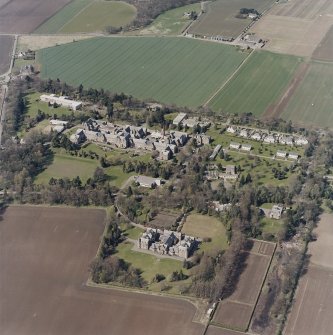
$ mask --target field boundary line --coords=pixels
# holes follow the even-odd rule
[[[56,34],[60,32],[63,28],[71,22],[87,8],[92,5],[92,4],[96,2],[96,0],[94,0],[92,1],[78,12],[68,21],[57,30]],[[68,34],[66,35],[70,35],[72,34]]]
[[[248,60],[254,52],[253,50],[240,64],[237,68],[230,76],[217,90],[217,91],[212,94],[204,104],[203,106],[207,106],[211,101],[213,99],[220,93],[229,82],[233,79],[243,66]]]
[[[246,328],[246,331],[248,331],[251,325],[253,317],[255,311],[260,297],[265,283],[270,269],[276,252],[277,246],[276,242],[275,244],[274,242],[275,246],[269,262],[267,266],[265,274],[261,284],[260,289],[257,296],[256,300],[254,304],[250,318]]]
[[[205,324],[195,319],[198,310],[205,305],[207,306],[207,301],[189,296],[172,294],[163,292],[156,292],[148,290],[137,288],[127,287],[115,284],[115,283],[104,284],[100,284],[93,282],[90,276],[85,283],[85,286],[89,288],[103,289],[120,291],[125,292],[129,294],[133,293],[138,294],[147,295],[172,299],[176,299],[185,301],[189,303],[194,306],[196,310],[193,316],[192,321],[193,322],[201,324]]]

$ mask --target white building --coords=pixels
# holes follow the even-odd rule
[[[249,151],[247,152],[251,151],[252,147],[250,144],[242,144],[241,149],[241,150],[245,151]]]
[[[296,160],[300,157],[299,156],[297,153],[293,152],[289,152],[288,157],[291,159]]]
[[[231,142],[229,146],[231,149],[237,149],[237,151],[240,147],[240,144],[236,142]]]
[[[276,141],[274,136],[272,135],[267,135],[263,140],[263,142],[268,143],[275,143],[275,141]]]
[[[44,94],[40,96],[40,100],[44,102],[52,104],[56,104],[60,106],[66,107],[73,110],[77,110],[82,107],[82,103],[81,101],[77,101],[71,100],[66,97],[62,96],[59,97],[54,94],[48,95],[44,95]]]
[[[277,151],[276,156],[277,157],[282,158],[286,158],[287,154],[286,152],[282,151]]]
[[[173,120],[173,124],[177,126],[185,119],[186,115],[186,113],[179,113],[175,119]]]
[[[295,141],[295,144],[298,145],[306,145],[308,144],[308,140],[306,138],[302,137],[298,137]]]
[[[230,126],[229,126],[226,131],[227,132],[232,133],[232,134],[236,133],[236,129],[234,127]]]
[[[251,137],[251,138],[255,140],[260,141],[262,137],[258,132],[256,132],[252,134]]]

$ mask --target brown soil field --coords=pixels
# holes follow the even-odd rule
[[[327,33],[314,52],[312,56],[313,59],[325,61],[333,61],[333,24],[330,29]]]
[[[162,213],[158,213],[154,219],[147,224],[150,227],[161,229],[171,229],[172,225],[174,225],[176,221],[180,214],[166,213],[160,212]]]
[[[88,264],[96,253],[104,227],[105,212],[101,210],[66,208],[53,208],[13,206],[7,209],[0,219],[0,334],[5,335],[74,335],[78,334],[85,335],[125,335],[132,334],[141,335],[198,334],[202,334],[204,326],[191,322],[197,308],[191,303],[181,300],[115,290],[89,287],[85,285],[88,275]]]
[[[70,2],[72,0],[12,0],[6,1],[0,1],[0,32],[5,33],[29,33],[33,31],[41,24]]]
[[[259,37],[268,41],[265,46],[264,49],[274,52],[288,54],[305,57],[310,57],[333,23],[333,16],[328,14],[326,15],[318,16],[312,20],[294,17],[283,16],[275,15],[271,12],[261,18],[250,30],[251,33],[255,33]]]
[[[244,333],[240,333],[239,331],[235,331],[227,329],[224,329],[216,326],[210,325],[209,326],[207,332],[206,331],[205,335],[233,335],[246,334]]]
[[[214,322],[222,327],[237,329],[241,331],[246,331],[246,328],[251,318],[253,307],[254,306],[250,305],[231,301],[227,300],[220,303],[216,312],[217,316],[214,320]]]
[[[310,257],[310,261],[305,273],[301,278],[297,290],[294,304],[290,313],[284,334],[287,335],[326,335],[332,333],[333,325],[332,311],[333,309],[333,260],[332,256],[333,252],[333,214],[323,214],[317,228],[314,230],[317,235],[317,240],[309,244],[308,253]]]
[[[0,35],[0,75],[3,74],[9,70],[11,59],[11,55],[13,51],[14,37],[5,35]]]
[[[331,0],[315,0],[317,1],[309,0],[293,0],[291,1],[282,2],[273,7],[271,13],[272,14],[280,16],[285,16],[297,18],[308,19],[313,19],[319,15],[327,13],[332,13],[333,9],[333,5]]]
[[[244,252],[245,258],[245,268],[240,275],[235,290],[231,296],[219,304],[213,318],[213,323],[226,327],[246,331],[249,325],[251,318],[254,309],[273,254],[275,249],[275,244],[256,240],[251,243],[248,251]]]
[[[232,0],[234,1],[226,0],[218,0],[207,4],[206,7],[206,12],[199,17],[189,29],[189,33],[204,36],[212,36],[221,35],[227,37],[237,37],[253,20],[236,18],[236,16],[241,8],[254,8],[261,13],[268,9],[272,5],[274,4],[274,0]]]

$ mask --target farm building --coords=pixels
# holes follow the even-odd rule
[[[82,129],[77,129],[75,133],[70,136],[70,141],[71,141],[76,144],[78,144],[82,143],[86,140],[86,136],[84,130]]]
[[[236,133],[236,129],[234,127],[230,126],[229,126],[226,131],[233,134]]]
[[[246,129],[242,129],[239,134],[240,137],[248,138],[248,130]]]
[[[154,178],[146,176],[138,176],[136,177],[135,178],[135,182],[140,185],[138,186],[149,188],[156,188],[154,187],[159,186],[162,184],[162,180],[158,178]]]
[[[280,219],[282,215],[283,210],[283,206],[277,205],[273,205],[273,206],[269,214],[269,217],[275,219]]]
[[[308,144],[308,140],[306,138],[302,137],[298,137],[295,141],[295,144],[298,145],[306,145]]]
[[[249,151],[247,152],[251,151],[252,147],[250,144],[242,144],[241,149],[241,150],[245,151]]]
[[[299,158],[299,154],[294,152],[289,152],[288,157],[289,158],[295,160],[297,160]]]
[[[49,121],[50,125],[51,125],[55,126],[60,125],[64,126],[68,124],[68,121],[58,120],[52,119]]]
[[[66,97],[61,96],[61,97],[56,96],[55,94],[50,94],[52,95],[41,95],[40,98],[41,101],[52,104],[52,105],[56,104],[60,106],[66,107],[73,110],[77,110],[82,107],[82,103],[81,101],[77,101],[71,100]]]
[[[221,149],[222,147],[219,143],[214,149],[212,154],[211,154],[209,158],[210,160],[214,160]]]
[[[276,141],[274,136],[272,135],[267,135],[263,140],[263,142],[268,143],[275,143]]]
[[[260,133],[256,132],[252,134],[251,137],[253,139],[259,141],[262,139],[262,135],[261,137]]]
[[[229,146],[231,149],[237,149],[237,151],[240,147],[240,144],[236,142],[231,142]]]
[[[281,151],[277,151],[276,156],[276,157],[281,158],[286,158],[287,154],[287,152]]]
[[[293,145],[293,137],[289,136],[286,136],[282,135],[279,139],[279,143],[289,145]]]

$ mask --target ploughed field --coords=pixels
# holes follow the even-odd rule
[[[46,20],[52,16],[64,6],[72,0],[4,0],[0,0],[0,33],[29,33],[33,31]]]
[[[333,263],[332,259],[333,245],[333,228],[332,223],[333,219],[333,215],[324,213],[314,231],[317,237],[316,241],[310,242],[308,250],[309,259],[309,263],[300,279],[296,293],[293,306],[290,312],[284,335],[326,335],[332,333],[333,323],[332,315],[333,303]]]
[[[13,51],[14,37],[12,36],[0,35],[0,75],[4,73],[9,70],[11,59],[11,55]]]
[[[0,298],[1,302],[0,315],[0,327],[2,335],[34,335],[51,334],[55,335],[72,334],[90,335],[95,334],[104,334],[125,335],[129,334],[144,335],[160,334],[167,335],[174,333],[181,334],[202,334],[203,326],[191,322],[195,312],[195,307],[189,303],[181,300],[118,291],[110,289],[94,288],[85,286],[88,276],[88,264],[95,256],[104,227],[105,211],[93,209],[10,206],[0,218]]]
[[[215,36],[219,35],[227,37],[237,37],[243,30],[246,26],[250,24],[252,20],[247,18],[246,19],[236,18],[236,16],[241,8],[251,8],[255,9],[260,13],[268,9],[275,1],[273,0],[218,0],[206,4],[205,11],[191,27],[189,33],[202,36]]]
[[[196,107],[203,104],[230,76],[247,56],[245,52],[238,51],[236,47],[178,37],[111,37],[86,40],[41,50],[38,54],[38,58],[41,64],[41,77],[46,78],[58,78],[70,84],[77,86],[81,84],[86,88],[103,88],[115,92],[123,92],[141,99],[153,99],[169,104],[173,103],[182,106]]]
[[[212,324],[220,327],[242,331],[246,331],[250,323],[253,312],[269,267],[270,262],[275,250],[275,244],[273,243],[255,240],[249,244],[249,249],[243,252],[243,260],[242,265],[240,268],[241,273],[235,286],[234,292],[227,298],[221,301],[218,306],[213,317]],[[216,326],[210,331],[211,325],[208,329],[208,334],[218,334]],[[220,334],[228,334],[230,333],[223,330]]]

